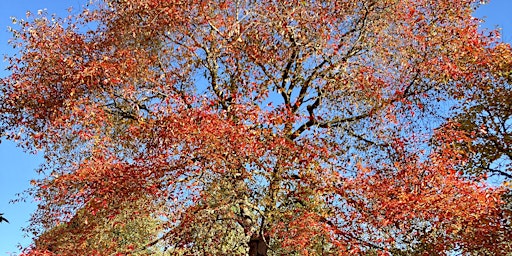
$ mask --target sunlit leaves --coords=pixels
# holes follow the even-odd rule
[[[41,201],[28,230],[39,236],[28,254],[48,253],[48,244],[60,251],[72,248],[74,254],[144,253],[148,249],[176,254],[310,254],[441,254],[456,250],[473,253],[477,248],[500,253],[491,243],[502,241],[508,231],[500,191],[459,173],[472,158],[468,149],[477,147],[483,108],[506,109],[508,86],[501,86],[509,77],[510,60],[503,56],[509,46],[498,44],[496,34],[478,32],[478,21],[470,16],[477,3],[473,1],[211,1],[118,1],[96,1],[68,19],[46,18],[44,13],[20,22],[14,35],[19,54],[10,58],[11,75],[1,80],[1,129],[28,149],[44,151],[46,162],[39,170],[46,175],[28,193]],[[470,113],[454,118],[459,124],[441,118],[452,114],[443,103],[449,103]],[[487,125],[484,131],[492,135],[497,128]],[[509,143],[505,134],[494,141]],[[483,93],[483,88],[493,88],[493,92]],[[133,225],[133,232],[123,227]]]

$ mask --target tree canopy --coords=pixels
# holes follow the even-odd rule
[[[0,130],[28,150],[42,150],[46,161],[39,171],[45,175],[27,192],[40,202],[27,230],[36,236],[33,246],[25,249],[25,255],[119,255],[159,253],[166,255],[420,255],[482,252],[499,255],[512,251],[508,238],[512,235],[510,207],[506,207],[507,186],[489,186],[483,174],[498,173],[510,175],[510,83],[512,67],[510,45],[500,42],[498,31],[479,31],[479,20],[471,16],[480,1],[466,0],[410,0],[256,1],[234,0],[212,1],[101,0],[91,2],[78,13],[62,18],[40,13],[19,21],[12,43],[20,52],[8,58],[10,74],[0,85]],[[490,164],[499,159],[505,162],[505,166]]]

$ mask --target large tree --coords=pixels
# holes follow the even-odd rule
[[[69,237],[59,248],[74,247],[73,254],[111,254],[112,249],[91,248],[84,237],[94,237],[114,219],[134,223],[121,214],[132,213],[135,219],[156,223],[152,242],[116,243],[116,254],[140,253],[155,247],[163,253],[191,255],[312,255],[389,253],[418,255],[483,251],[502,255],[509,249],[495,246],[509,235],[510,230],[501,197],[502,191],[457,171],[471,159],[455,147],[439,146],[434,150],[428,145],[450,145],[470,139],[462,134],[433,131],[452,114],[448,109],[475,97],[474,88],[494,87],[505,82],[496,71],[511,47],[499,43],[497,33],[478,32],[479,20],[471,16],[478,3],[472,0],[260,1],[205,1],[108,0],[94,1],[80,13],[62,19],[42,13],[20,21],[12,44],[21,50],[9,59],[11,73],[1,84],[1,129],[29,150],[43,149],[46,161],[40,171],[46,174],[29,193],[41,201],[28,230],[50,242]],[[94,228],[66,228],[85,217],[95,224]],[[53,254],[49,249],[36,242],[27,254]]]

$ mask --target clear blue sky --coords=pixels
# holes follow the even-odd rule
[[[24,236],[21,228],[27,226],[30,215],[36,207],[33,202],[10,204],[9,201],[16,198],[16,194],[22,192],[30,186],[29,183],[31,179],[38,178],[34,170],[40,164],[42,160],[40,156],[28,154],[16,147],[15,143],[7,141],[3,141],[0,145],[0,210],[11,223],[0,223],[0,255],[18,254],[17,243],[26,246],[31,242],[30,238]],[[59,15],[66,15],[68,7],[72,6],[77,9],[87,1],[84,0],[0,0],[0,55],[12,54],[12,47],[7,44],[10,34],[6,28],[11,25],[10,17],[14,17],[23,18],[28,10],[35,14],[40,9],[47,9],[48,13],[55,13]],[[474,16],[485,17],[486,22],[483,26],[491,28],[498,26],[502,28],[502,39],[507,42],[512,42],[512,0],[491,0],[490,3],[480,8]],[[9,74],[5,71],[6,62],[0,62],[0,78]]]

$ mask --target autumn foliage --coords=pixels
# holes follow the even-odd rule
[[[11,75],[1,80],[0,127],[8,138],[15,139],[27,150],[43,150],[46,161],[39,171],[45,174],[28,193],[40,203],[27,230],[35,235],[34,245],[25,250],[26,255],[142,255],[146,254],[187,255],[433,255],[456,253],[503,255],[511,250],[510,208],[505,207],[506,186],[489,186],[481,172],[467,172],[480,151],[473,146],[481,142],[471,129],[462,129],[465,110],[492,102],[502,107],[505,120],[510,120],[509,90],[511,46],[501,43],[497,31],[479,31],[479,20],[471,16],[479,1],[466,0],[268,1],[203,1],[107,0],[93,2],[65,18],[29,14],[26,20],[19,20],[12,43],[20,52],[9,58]],[[510,154],[510,127],[497,140],[502,155]]]

